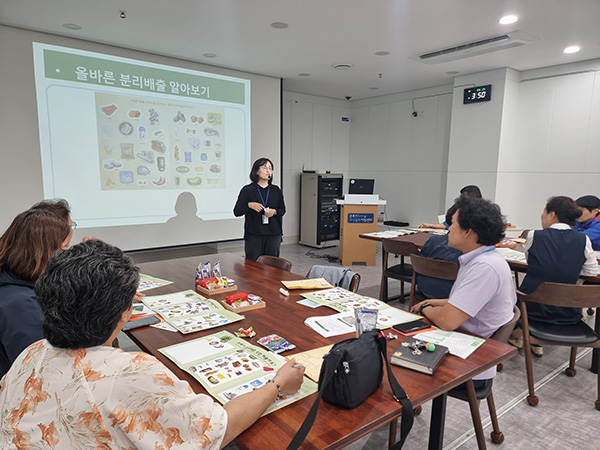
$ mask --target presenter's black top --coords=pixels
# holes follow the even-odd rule
[[[522,293],[531,294],[542,282],[552,282],[570,284],[576,284],[586,259],[585,253],[586,241],[586,235],[570,229],[547,228],[542,230],[536,230],[533,235],[533,242],[528,250],[527,263],[527,273],[519,288]],[[560,325],[576,324],[582,317],[579,308],[571,308],[559,307],[528,302],[527,307],[529,320]]]
[[[282,235],[282,217],[286,211],[283,195],[281,190],[277,185],[270,184],[265,188],[260,187],[257,183],[250,183],[242,188],[233,211],[236,217],[245,216],[244,237],[248,234],[261,235]],[[263,224],[262,220],[263,212],[257,212],[248,207],[248,202],[255,202],[260,203],[269,208],[276,210],[276,214],[269,219],[268,224]]]

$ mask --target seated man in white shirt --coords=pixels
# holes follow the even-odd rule
[[[445,330],[461,329],[488,338],[499,328],[513,318],[513,308],[516,302],[516,295],[510,269],[504,258],[496,251],[495,244],[504,237],[505,224],[499,206],[487,200],[464,197],[460,197],[455,204],[457,209],[453,217],[448,236],[448,245],[463,252],[459,258],[460,268],[455,282],[448,299],[426,300],[414,306],[411,310],[426,317],[437,326]],[[475,388],[482,385],[484,381],[494,376],[496,371],[494,367],[474,377]]]

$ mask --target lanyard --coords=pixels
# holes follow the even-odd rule
[[[257,186],[257,189],[261,199],[262,203],[265,208],[267,208],[267,204],[269,197],[270,192],[270,188],[271,186],[268,187],[266,198],[266,202],[262,195],[261,190],[259,186]]]

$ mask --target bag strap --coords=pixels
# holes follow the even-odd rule
[[[333,352],[331,357],[323,360],[323,364],[326,364],[325,368],[324,377],[319,390],[318,395],[313,404],[300,428],[288,446],[286,450],[294,450],[298,449],[305,439],[313,425],[318,411],[323,391],[330,381],[338,365],[341,361],[343,356],[341,352]]]
[[[395,377],[392,372],[390,363],[387,357],[387,341],[382,331],[377,338],[379,349],[385,362],[388,376],[388,380],[392,390],[394,398],[402,404],[401,428],[400,440],[391,447],[390,450],[400,450],[403,446],[406,439],[413,425],[414,419],[414,412],[412,403],[404,390]]]
[[[406,439],[413,425],[414,419],[413,405],[404,390],[398,382],[392,372],[390,364],[387,358],[387,343],[384,335],[380,332],[376,339],[381,354],[386,363],[389,384],[391,386],[394,398],[402,404],[401,429],[401,439],[389,450],[400,450],[403,446]],[[319,407],[323,391],[330,381],[334,373],[342,358],[342,352],[337,352],[332,354],[333,358],[327,358],[322,361],[326,365],[324,374],[324,378],[320,386],[317,397],[300,428],[288,446],[286,450],[297,450],[304,441],[314,423]]]

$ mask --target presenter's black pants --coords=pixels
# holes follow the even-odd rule
[[[282,235],[257,235],[248,233],[245,237],[245,253],[247,259],[256,260],[262,255],[267,255],[279,257],[280,251],[280,247],[282,239]]]

